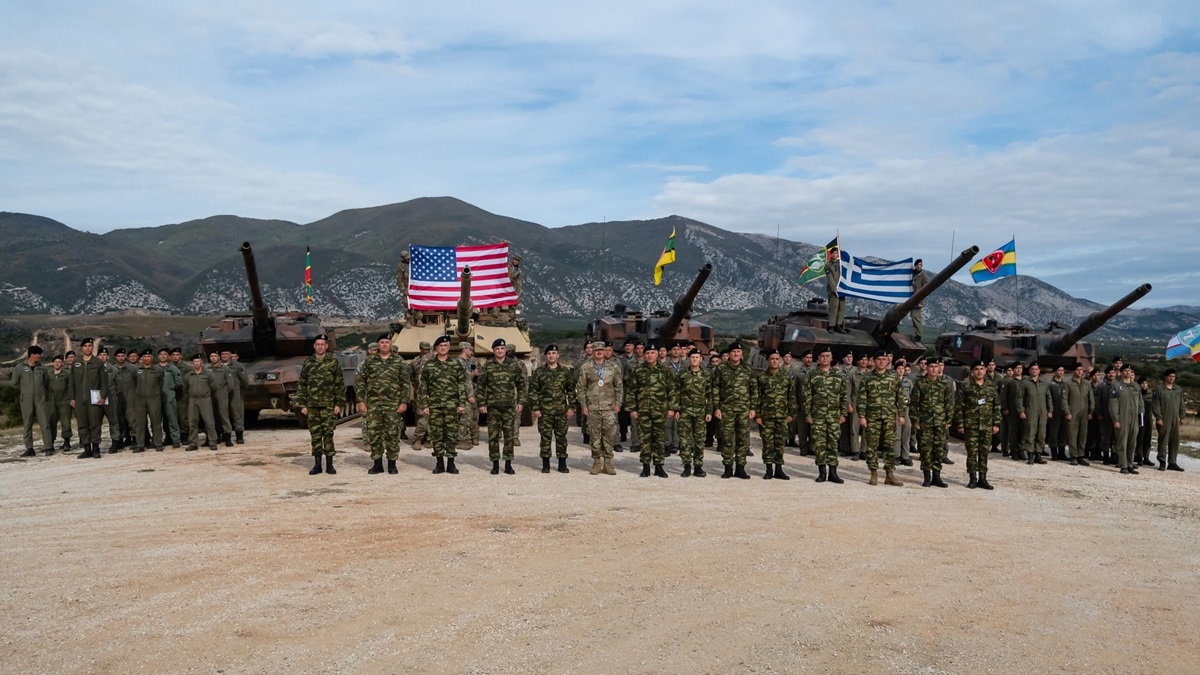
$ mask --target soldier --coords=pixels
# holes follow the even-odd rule
[[[614,440],[616,432],[616,416],[624,399],[624,387],[620,366],[605,359],[605,344],[598,341],[593,343],[593,361],[580,365],[578,378],[576,382],[576,394],[584,415],[588,420],[593,462],[590,475],[616,475],[612,463]]]
[[[941,480],[942,454],[947,430],[952,420],[954,402],[950,397],[950,392],[940,381],[936,366],[940,359],[930,359],[927,365],[925,376],[918,380],[914,388],[910,408],[917,434],[923,475],[922,487],[934,486],[944,488],[949,486]]]
[[[838,332],[846,333],[850,331],[844,326],[845,304],[845,298],[838,293],[838,286],[841,274],[839,248],[835,246],[828,250],[825,266],[825,275],[827,283],[828,318],[827,323],[827,329],[829,333]]]
[[[522,292],[522,273],[520,269],[521,256],[518,254],[513,254],[509,265],[508,272],[509,278],[514,290],[514,294],[518,297],[518,302]]]
[[[1067,435],[1067,444],[1069,448],[1071,465],[1090,466],[1085,456],[1090,421],[1092,420],[1095,401],[1092,383],[1084,375],[1083,363],[1075,362],[1073,369],[1073,376],[1066,384],[1066,403],[1065,418],[1069,427]]]
[[[407,294],[409,286],[410,275],[409,271],[410,261],[410,253],[406,250],[401,253],[401,260],[396,269],[396,277],[398,290],[406,308],[407,306]]]
[[[218,436],[218,443],[224,442],[228,448],[233,445],[230,439],[232,435],[232,425],[230,417],[230,377],[229,368],[220,359],[220,354],[215,351],[209,354],[209,369],[214,373],[216,380],[216,389],[214,393],[214,414],[219,427]]]
[[[226,373],[226,386],[228,393],[228,400],[227,407],[231,430],[236,437],[236,444],[244,444],[244,402],[242,389],[247,383],[245,367],[235,358],[231,350],[223,347],[220,354],[221,361]],[[233,441],[227,429],[225,439],[227,447],[232,447]]]
[[[911,416],[905,415],[902,422],[896,425],[896,441],[893,449],[898,463],[907,466],[912,466],[913,462],[911,458],[910,445],[912,438],[912,423]],[[900,409],[907,410],[911,399],[914,384],[911,378],[907,377],[907,363],[901,358],[893,365],[895,377],[899,380],[901,392],[903,399],[903,405]]]
[[[314,354],[304,361],[298,383],[294,404],[299,406],[301,414],[307,416],[307,424],[310,435],[314,465],[308,474],[314,475],[322,473],[321,457],[325,458],[324,471],[329,474],[337,474],[332,461],[336,452],[334,444],[334,431],[345,395],[345,385],[340,366],[336,358],[327,353],[329,339],[321,333],[313,341]],[[218,393],[223,377],[218,376],[215,368],[210,368],[217,380]]]
[[[568,420],[574,413],[573,407],[577,398],[575,391],[575,373],[558,362],[559,354],[556,344],[546,345],[543,353],[547,362],[534,371],[528,393],[528,403],[532,416],[536,420],[540,437],[540,456],[542,460],[542,473],[549,473],[551,448],[553,442],[558,465],[557,470],[561,473],[569,473],[566,435],[568,426]]]
[[[54,454],[53,444],[60,426],[63,442],[61,449],[65,452],[70,450],[72,434],[70,400],[72,395],[69,369],[64,366],[64,358],[60,355],[55,355],[52,361],[52,366],[47,372],[48,423],[50,432],[51,446],[47,448],[46,454]]]
[[[618,364],[622,370],[622,383],[632,384],[634,372],[641,361],[641,355],[635,355],[635,349],[643,346],[637,340],[631,339],[624,342],[622,355],[619,357]],[[620,438],[614,448],[615,452],[623,452],[624,448],[622,444],[628,441],[631,428],[633,435],[633,444],[638,446],[637,429],[630,416],[631,407],[627,405],[627,401],[622,401],[622,410],[617,416]],[[630,389],[626,386],[625,391],[626,398],[630,393]]]
[[[799,362],[795,360],[790,351],[781,350],[782,356],[781,368],[788,376],[792,381],[794,394],[800,397],[801,393],[797,387],[796,377],[801,374],[801,370]],[[793,416],[793,420],[788,426],[788,432],[785,447],[795,448],[800,446],[797,441],[797,427],[799,411],[797,411],[797,416]]]
[[[182,360],[182,351],[180,347],[175,347],[170,350],[170,361],[179,374],[175,388],[176,416],[178,423],[179,434],[178,438],[181,443],[187,442],[191,432],[189,421],[188,401],[184,394],[183,377],[190,364]]]
[[[68,370],[72,367],[76,360],[76,353],[72,350],[68,350],[64,355],[64,365]]]
[[[687,360],[689,366],[677,375],[675,390],[676,399],[674,406],[677,413],[681,440],[680,453],[683,464],[682,477],[703,477],[707,475],[703,468],[704,436],[707,423],[711,421],[713,407],[711,381],[712,377],[711,373],[702,368],[703,357],[698,349],[693,348],[689,352]]]
[[[712,416],[706,425],[706,432],[704,444],[705,448],[713,447],[716,442],[719,451],[722,442],[721,439],[720,424],[718,419]],[[722,354],[714,351],[710,354],[707,368],[710,379],[710,387],[712,378],[716,376],[717,368],[723,363]]]
[[[854,352],[847,352],[842,358],[841,363],[838,368],[845,379],[847,384],[849,409],[845,423],[841,425],[838,447],[839,456],[844,456],[859,459],[860,445],[858,415],[854,408],[854,402],[857,396],[858,384],[861,380],[856,365]]]
[[[1185,471],[1177,463],[1177,459],[1180,441],[1179,436],[1180,427],[1186,423],[1186,411],[1182,390],[1175,384],[1177,376],[1175,369],[1168,369],[1164,372],[1163,383],[1155,389],[1152,411],[1158,435],[1157,454],[1158,470]]]
[[[489,457],[492,462],[492,475],[500,474],[501,440],[503,436],[504,474],[515,474],[512,463],[514,457],[513,426],[514,416],[520,415],[526,395],[524,375],[516,360],[507,359],[507,343],[500,337],[492,342],[493,359],[482,366],[476,393],[479,412],[488,415],[488,435]]]
[[[849,394],[845,377],[832,368],[832,351],[827,347],[818,348],[817,367],[809,372],[805,392],[804,405],[807,415],[807,421],[811,428],[813,448],[819,472],[816,482],[828,481],[838,484],[845,483],[837,474],[838,456],[838,440],[840,426],[845,423],[849,405]]]
[[[665,447],[664,454],[668,457],[679,452],[681,443],[678,425],[678,412],[676,409],[676,416],[667,418],[664,437]],[[683,356],[685,349],[676,343],[670,347],[668,359],[661,364],[669,369],[676,380],[679,374],[688,367],[688,362]]]
[[[188,445],[184,451],[194,451],[198,449],[200,431],[202,423],[206,438],[205,441],[210,450],[216,451],[217,432],[213,416],[212,397],[217,387],[216,376],[204,366],[203,357],[199,354],[194,354],[191,360],[192,367],[183,375],[184,400],[188,402],[187,419],[190,432]]]
[[[950,403],[950,407],[947,412],[952,415],[954,402],[956,398],[956,394],[957,384],[954,379],[945,374],[945,362],[939,358],[935,365],[938,377],[942,384],[947,390],[948,399]],[[949,446],[949,434],[947,433],[943,438],[941,464],[946,465],[953,465],[954,461],[948,456]]]
[[[641,477],[650,477],[652,463],[654,464],[654,475],[661,478],[669,477],[664,468],[664,440],[666,420],[674,414],[673,405],[675,396],[673,383],[674,375],[672,371],[659,362],[659,351],[652,349],[645,351],[645,362],[634,371],[633,378],[627,389],[626,399],[629,404],[631,418],[638,428],[638,436],[641,442],[640,460],[643,466]]]
[[[419,354],[412,364],[413,388],[419,393],[421,385],[420,381],[424,366],[436,356],[431,350],[430,343],[422,340],[419,344]],[[418,404],[412,447],[416,451],[420,451],[423,447],[423,443],[429,435],[429,421],[428,416],[425,412],[425,407]],[[455,457],[457,453],[445,456]],[[432,455],[438,456],[435,450]]]
[[[509,360],[513,361],[521,377],[520,391],[523,392],[520,401],[522,410],[524,403],[524,396],[528,389],[529,381],[532,374],[532,370],[529,363],[514,356]],[[513,415],[511,427],[510,428],[514,447],[521,447],[520,430],[522,416],[519,412]],[[536,356],[534,365],[536,367]]]
[[[1003,406],[1005,380],[1005,376],[1003,372],[998,372],[996,363],[994,359],[987,359],[987,371],[985,377],[986,382],[997,389],[998,397]],[[1003,418],[998,432],[993,435],[991,443],[991,452],[995,453],[1001,451],[1001,440],[1004,436]]]
[[[48,422],[50,403],[48,399],[49,381],[46,370],[40,363],[43,353],[42,347],[35,345],[28,347],[26,361],[14,367],[11,378],[11,386],[18,391],[24,432],[23,440],[26,448],[21,457],[31,457],[36,455],[33,445],[33,427],[36,422],[43,442],[43,452],[51,455],[54,445]]]
[[[723,464],[725,469],[722,478],[736,477],[742,479],[750,479],[744,469],[749,450],[749,425],[755,420],[758,401],[754,373],[750,365],[743,360],[743,351],[740,342],[733,342],[728,349],[729,360],[718,367],[713,379],[714,417],[721,420],[723,443],[721,450]]]
[[[1053,376],[1048,384],[1051,403],[1050,412],[1047,425],[1047,442],[1050,447],[1052,460],[1067,461],[1066,451],[1069,423],[1067,416],[1067,384],[1064,378],[1065,372],[1065,367],[1060,365],[1055,368]]]
[[[993,384],[986,381],[986,365],[981,361],[976,361],[972,364],[970,377],[958,390],[953,415],[953,423],[963,437],[967,454],[968,488],[980,488],[992,491],[993,487],[987,480],[987,465],[991,439],[998,430],[1001,417],[1000,411],[999,392]]]
[[[577,382],[581,372],[581,368],[593,360],[593,343],[589,342],[585,344],[584,351],[582,355],[573,368],[572,376],[573,382]],[[590,445],[587,416],[583,414],[582,406],[579,402],[577,397],[575,402],[577,419],[580,426],[583,445]]]
[[[793,426],[796,434],[796,446],[802,456],[812,454],[811,433],[805,401],[805,391],[812,362],[812,354],[810,350],[805,352],[800,361],[793,370],[794,374],[793,387],[795,397],[796,409]]]
[[[100,446],[101,428],[104,411],[104,403],[109,393],[108,372],[103,361],[94,355],[94,343],[92,338],[88,337],[80,341],[82,355],[71,366],[72,397],[70,404],[74,409],[78,425],[79,441],[84,451],[76,458],[101,458]]]
[[[1108,401],[1109,415],[1113,423],[1113,428],[1116,438],[1115,450],[1121,474],[1138,474],[1132,455],[1136,450],[1137,430],[1140,417],[1144,414],[1143,401],[1138,387],[1134,380],[1134,370],[1127,364],[1121,367],[1121,379],[1110,387]]]
[[[914,263],[912,277],[912,290],[914,294],[923,288],[928,282],[927,274],[923,270],[923,259],[917,259]],[[922,338],[922,329],[923,323],[922,318],[923,302],[920,302],[910,312],[914,334],[913,332],[913,338],[919,342]]]
[[[113,353],[114,363],[109,363],[107,349],[102,349],[99,356],[104,363],[110,384],[110,401],[105,411],[108,418],[111,443],[107,453],[112,454],[125,447],[131,446],[133,442],[132,437],[131,413],[129,401],[133,373],[127,367],[127,356],[125,348],[118,348]]]
[[[156,367],[162,374],[162,410],[164,422],[164,439],[158,444],[161,446],[165,445],[168,437],[174,449],[181,447],[180,430],[177,412],[176,390],[181,384],[182,374],[178,368],[171,362],[169,349],[160,348],[157,353],[158,361]]]
[[[896,432],[897,425],[903,425],[907,416],[907,402],[899,380],[888,368],[889,353],[885,350],[877,350],[874,355],[874,370],[863,377],[859,385],[855,406],[859,413],[860,426],[863,430],[867,465],[870,471],[869,485],[878,485],[879,451],[884,454],[885,485],[896,486],[904,485],[894,475],[896,460],[895,454]]]
[[[1150,387],[1146,376],[1139,376],[1136,381],[1139,386],[1139,391],[1142,397],[1144,413],[1140,416],[1137,437],[1136,453],[1133,459],[1134,464],[1140,466],[1155,466],[1149,459],[1151,442],[1153,434],[1153,426],[1152,413],[1154,397],[1154,392]]]
[[[135,436],[134,453],[144,452],[147,446],[147,417],[149,420],[149,440],[159,452],[163,451],[162,434],[162,414],[164,382],[163,371],[153,365],[152,360],[153,350],[145,349],[140,355],[138,367],[131,373],[131,389],[130,406]]]
[[[468,405],[461,416],[458,437],[457,450],[470,450],[479,440],[479,415],[475,393],[476,382],[479,372],[478,365],[474,358],[473,346],[470,342],[462,341],[458,343],[460,353],[458,360],[465,370],[468,401]]]
[[[766,469],[764,479],[790,480],[790,476],[783,472],[785,442],[788,426],[793,420],[796,413],[796,395],[794,387],[794,380],[786,371],[782,370],[782,358],[777,351],[768,351],[767,356],[769,368],[757,377],[758,418],[761,425],[760,435],[763,443],[763,459]]]
[[[378,354],[368,357],[355,384],[362,398],[357,405],[358,412],[364,414],[373,465],[367,472],[372,475],[383,473],[382,458],[387,453],[387,472],[392,475],[398,474],[397,464],[399,449],[398,433],[408,402],[412,397],[411,384],[412,380],[408,365],[400,355],[392,353],[390,335],[384,334],[377,339]]]
[[[449,338],[443,334],[434,341],[434,353],[424,362],[419,379],[418,405],[426,422],[425,434],[434,446],[433,453],[436,459],[434,474],[448,473],[458,474],[454,460],[456,456],[456,437],[459,425],[458,420],[468,404],[465,371],[460,364],[449,358]],[[491,432],[489,428],[489,443],[491,440]]]
[[[1039,363],[1035,362],[1028,367],[1028,377],[1021,381],[1020,395],[1016,403],[1017,416],[1024,421],[1025,428],[1022,443],[1022,452],[1027,455],[1027,464],[1045,464],[1042,454],[1045,444],[1047,420],[1051,414],[1051,399],[1048,382],[1039,381],[1040,369]]]
[[[1023,400],[1025,383],[1024,379],[1023,364],[1016,362],[1012,364],[1012,375],[1007,379],[1002,398],[1002,415],[1007,433],[1006,440],[1008,451],[1005,455],[1019,461],[1027,458],[1022,448],[1026,425],[1025,416],[1021,414],[1018,408]]]
[[[1097,411],[1103,413],[1099,423],[1099,444],[1098,448],[1099,454],[1105,465],[1118,465],[1117,454],[1114,450],[1115,436],[1114,421],[1111,415],[1109,403],[1111,396],[1112,390],[1120,384],[1117,380],[1118,369],[1111,364],[1104,370],[1104,378],[1096,391],[1096,399]]]

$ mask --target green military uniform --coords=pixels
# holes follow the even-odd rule
[[[589,436],[594,464],[591,473],[596,474],[602,470],[609,475],[615,474],[611,463],[617,427],[615,411],[624,399],[624,386],[620,367],[611,361],[598,364],[593,360],[579,365],[579,374],[576,383],[576,393],[580,407],[587,411]]]
[[[434,456],[440,458],[453,458],[457,456],[456,444],[459,422],[459,408],[465,409],[468,403],[465,370],[455,358],[439,359],[435,356],[427,360],[421,370],[418,409],[430,411],[425,417],[426,428],[424,433],[432,444]]]
[[[713,384],[714,407],[721,412],[721,431],[723,438],[723,444],[721,448],[722,461],[725,466],[745,467],[749,448],[749,412],[757,409],[758,393],[755,374],[749,363],[744,360],[735,366],[730,360],[717,367]]]
[[[674,401],[674,375],[672,371],[657,361],[652,365],[647,361],[636,369],[626,397],[631,411],[637,413],[636,425],[640,442],[640,460],[643,465],[654,464],[657,468],[664,464],[665,431],[666,420]]]
[[[906,465],[911,465],[910,456],[910,449],[912,438],[912,417],[905,412],[903,424],[897,423],[894,447],[893,451],[898,461],[902,462]],[[910,377],[902,377],[897,375],[896,379],[900,382],[900,386],[903,402],[899,409],[907,411],[911,399],[914,383]]]
[[[170,441],[176,448],[182,441],[178,413],[177,391],[182,383],[182,373],[176,365],[169,362],[156,365],[162,374],[162,406],[164,425],[164,430]]]
[[[1026,420],[1021,420],[1018,407],[1023,404],[1025,377],[1014,377],[1006,381],[1002,401],[1002,414],[1005,424],[1006,442],[1010,456],[1014,459],[1020,459],[1023,453],[1022,448],[1026,427]]]
[[[481,370],[476,391],[477,406],[481,408],[487,407],[489,458],[494,462],[501,460],[501,437],[503,437],[503,460],[510,463],[514,456],[514,416],[516,412],[516,406],[526,398],[526,392],[524,372],[520,365],[515,359],[506,358],[502,361],[494,359],[485,362]]]
[[[879,451],[883,452],[885,472],[894,472],[896,461],[895,447],[896,441],[896,426],[900,417],[907,417],[906,400],[899,378],[890,369],[882,372],[872,371],[864,376],[859,383],[855,406],[858,417],[866,419],[867,425],[863,431],[867,464],[870,470],[877,471],[879,467],[878,459]]]
[[[847,367],[844,364],[835,368],[842,374],[846,381],[848,397],[848,407],[845,422],[840,425],[839,452],[856,459],[861,453],[861,442],[859,418],[856,401],[858,396],[859,388],[863,375],[854,363]]]
[[[1133,464],[1138,465],[1153,466],[1153,463],[1149,460],[1151,443],[1154,424],[1152,412],[1155,392],[1149,388],[1148,383],[1138,383],[1143,402],[1143,413],[1139,419],[1140,424],[1137,443],[1136,452],[1133,458]]]
[[[763,445],[762,459],[769,473],[773,465],[784,465],[784,449],[787,437],[788,418],[794,418],[796,413],[794,381],[782,368],[773,372],[769,370],[762,372],[757,378],[757,416],[761,426],[760,434]]]
[[[707,417],[711,416],[713,409],[711,378],[710,374],[704,367],[694,371],[686,367],[677,377],[675,410],[679,413],[679,426],[681,442],[680,456],[685,466],[693,465],[698,470],[703,466],[704,439],[706,431]],[[700,477],[705,474],[701,470]]]
[[[953,411],[953,427],[963,430],[967,457],[966,463],[968,475],[981,474],[985,482],[988,469],[988,454],[990,450],[993,427],[999,427],[1001,417],[999,395],[996,386],[986,381],[977,385],[973,379],[969,378],[959,387]]]
[[[811,369],[805,369],[802,364],[797,364],[795,371],[793,383],[796,405],[795,428],[798,448],[801,455],[812,454],[811,431],[811,426],[808,421],[808,414],[805,399],[805,392]]]
[[[911,309],[910,316],[912,321],[914,336],[917,340],[921,340],[923,324],[922,316],[923,306],[923,301]],[[912,280],[912,290],[914,295],[928,283],[928,277],[925,271],[924,270],[914,274]]]
[[[540,457],[547,460],[550,456],[553,441],[556,457],[565,460],[567,456],[567,409],[575,405],[576,398],[574,373],[569,368],[557,362],[553,368],[547,363],[534,371],[528,393],[528,405],[532,413],[538,413],[538,429],[540,437]]]
[[[1053,459],[1066,459],[1065,450],[1068,443],[1069,427],[1067,404],[1067,384],[1065,379],[1058,379],[1056,375],[1047,384],[1050,401],[1049,411],[1051,415],[1047,423],[1047,443],[1051,448]]]
[[[85,457],[89,456],[99,458],[99,447],[103,414],[103,405],[92,403],[91,392],[97,392],[101,401],[109,395],[108,373],[100,359],[94,355],[90,360],[81,356],[71,366],[71,378],[79,436],[79,443],[84,446],[85,452],[81,456]]]
[[[198,449],[201,423],[205,432],[208,447],[212,450],[216,450],[217,429],[213,418],[212,397],[216,389],[215,376],[207,369],[202,367],[200,371],[190,368],[183,376],[184,399],[188,402],[188,425],[190,432],[188,450],[194,451]]]
[[[1071,458],[1075,463],[1084,458],[1088,439],[1089,418],[1093,413],[1095,406],[1094,392],[1091,382],[1085,377],[1073,377],[1066,382],[1066,414],[1070,415],[1067,442]]]
[[[1035,380],[1030,376],[1020,381],[1018,398],[1016,400],[1016,411],[1019,417],[1021,413],[1025,413],[1024,428],[1021,451],[1029,455],[1029,461],[1036,461],[1045,447],[1047,424],[1047,417],[1052,405],[1048,382]]]
[[[247,384],[245,367],[239,361],[231,360],[223,363],[226,369],[226,386],[228,397],[227,405],[230,427],[236,435],[238,444],[243,442],[244,426],[244,408],[243,387]]]
[[[356,381],[357,392],[366,406],[365,424],[372,460],[380,461],[385,455],[390,462],[396,462],[399,454],[399,431],[403,413],[399,412],[399,407],[412,399],[411,374],[408,365],[399,354],[391,353],[385,358],[380,354],[371,355],[365,362]]]
[[[947,433],[947,426],[952,420],[954,402],[950,397],[949,391],[938,378],[921,377],[914,387],[910,410],[917,432],[922,471],[940,472],[942,467],[942,455]]]
[[[61,436],[64,442],[62,449],[69,450],[72,436],[72,427],[71,422],[72,414],[70,402],[72,396],[71,392],[70,371],[65,366],[55,373],[53,367],[46,369],[47,379],[48,424],[50,431],[51,440],[53,444],[61,424]]]
[[[828,370],[814,368],[809,373],[805,391],[804,404],[811,427],[813,451],[815,455],[815,463],[820,467],[838,467],[838,444],[841,421],[848,413],[848,387],[846,377],[838,370],[832,367]]]
[[[147,418],[149,421],[149,442],[159,450],[163,449],[161,442],[162,437],[163,371],[152,365],[145,368],[139,366],[131,374],[131,406],[135,443],[134,451],[143,451],[147,446]]]
[[[479,413],[477,405],[468,404],[461,416],[458,437],[459,449],[468,449],[478,443],[479,427]],[[461,356],[456,357],[465,370],[468,400],[475,398],[475,385],[477,366],[474,358],[468,359]],[[470,343],[460,343],[460,349],[465,344]]]
[[[34,454],[33,445],[33,428],[36,423],[43,442],[43,450],[48,453],[53,449],[53,439],[51,435],[48,421],[50,404],[48,398],[49,381],[46,370],[39,362],[31,366],[26,360],[13,367],[11,386],[18,391],[24,432],[23,438],[27,456]]]
[[[210,363],[207,367],[214,375],[214,380],[216,388],[213,394],[214,400],[214,409],[215,421],[219,428],[219,440],[225,440],[225,436],[232,434],[232,426],[230,418],[230,368],[218,360],[216,364]],[[332,354],[326,356],[332,359]]]
[[[1155,390],[1152,412],[1158,432],[1157,453],[1156,457],[1161,471],[1165,462],[1172,468],[1177,469],[1178,452],[1180,444],[1180,426],[1186,415],[1186,410],[1182,389],[1176,384],[1171,387],[1161,384]]]
[[[421,449],[430,436],[429,427],[429,415],[424,413],[424,407],[418,404],[416,414],[413,442],[413,448],[417,450]],[[417,357],[411,365],[414,391],[419,393],[422,385],[421,380],[423,373],[424,366],[437,356],[432,351]],[[428,343],[421,342],[421,349],[429,348]],[[437,455],[436,450],[432,454]]]
[[[104,367],[109,384],[108,399],[103,411],[108,423],[111,444],[108,451],[112,452],[123,446],[129,439],[131,431],[129,425],[127,405],[128,382],[127,377],[128,372],[122,363],[120,366],[110,361]]]
[[[308,357],[303,364],[293,405],[300,408],[307,408],[307,419],[313,457],[333,457],[336,453],[333,436],[337,421],[335,408],[345,404],[345,384],[340,365],[332,354],[327,353],[319,359],[316,355]],[[216,381],[218,402],[221,398],[220,387],[226,383],[220,368],[212,368],[214,378],[220,378]]]
[[[1114,432],[1116,436],[1116,451],[1117,465],[1123,474],[1135,471],[1134,460],[1139,422],[1144,412],[1143,402],[1139,385],[1135,382],[1126,383],[1122,380],[1117,380],[1109,387],[1108,413],[1114,424]],[[1120,427],[1116,428],[1118,422]]]
[[[845,308],[845,298],[840,296],[837,289],[840,279],[840,256],[833,260],[826,260],[825,267],[825,274],[827,285],[827,295],[828,325],[830,329],[841,328],[844,322]]]

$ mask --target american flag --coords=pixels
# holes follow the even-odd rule
[[[475,308],[517,305],[518,299],[508,274],[508,262],[509,244],[503,243],[477,246],[443,247],[410,245],[410,280],[408,294],[409,307],[416,310],[455,311],[461,290],[461,272],[464,267],[470,267],[472,276],[470,297]]]

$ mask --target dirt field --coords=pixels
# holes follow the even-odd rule
[[[583,448],[573,447],[570,475],[538,473],[535,432],[524,429],[517,476],[488,476],[485,446],[463,453],[461,475],[432,476],[430,456],[402,447],[400,476],[371,476],[356,426],[339,428],[339,474],[309,477],[306,432],[282,427],[249,431],[247,445],[217,451],[105,455],[100,461],[57,456],[20,461],[10,433],[0,454],[0,671],[11,673],[575,672],[1200,673],[1200,635],[1194,626],[1200,606],[1200,463],[1187,459],[1188,473],[1148,471],[1131,478],[1102,467],[1028,466],[993,457],[994,492],[966,491],[961,448],[946,473],[950,489],[919,489],[919,471],[904,469],[905,488],[867,487],[863,463],[843,463],[846,485],[814,484],[811,461],[788,454],[791,482],[765,481],[754,458],[751,481],[678,478],[679,459],[668,460],[671,479],[639,479],[634,457],[618,455],[618,477],[589,476]]]

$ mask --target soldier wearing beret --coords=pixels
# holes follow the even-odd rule
[[[383,473],[382,461],[385,454],[387,458],[387,473],[398,474],[399,428],[403,423],[403,416],[412,397],[410,371],[401,355],[393,353],[390,335],[380,335],[376,343],[378,352],[366,360],[356,381],[360,399],[357,410],[366,416],[364,435],[368,438],[373,465],[368,471],[369,475]]]
[[[474,358],[474,351],[472,343],[466,341],[458,342],[459,353],[458,360],[465,370],[468,399],[468,405],[460,417],[457,450],[467,450],[473,448],[479,441],[479,414],[475,392],[475,387],[479,372],[478,364]]]
[[[314,465],[309,474],[314,475],[322,473],[322,455],[325,460],[324,473],[337,474],[332,461],[336,452],[334,444],[334,432],[345,396],[345,384],[339,363],[328,351],[328,338],[323,334],[315,337],[313,342],[314,354],[306,359],[302,367],[294,403],[299,406],[301,414],[307,416],[307,423],[310,434]]]
[[[992,435],[998,432],[1001,418],[999,392],[995,386],[986,380],[986,364],[980,359],[972,363],[970,376],[957,391],[952,420],[952,424],[963,437],[967,456],[968,488],[993,489],[987,479],[989,454]]]
[[[507,359],[507,345],[504,339],[497,339],[492,343],[493,359],[484,364],[479,377],[476,395],[479,413],[488,415],[488,436],[489,456],[493,464],[491,472],[494,476],[500,472],[501,444],[503,438],[504,474],[515,474],[512,464],[514,445],[513,441],[514,415],[520,415],[526,394],[525,382],[523,372],[515,360]]]
[[[724,444],[721,453],[725,470],[722,477],[748,479],[749,475],[745,471],[745,465],[749,450],[749,424],[755,420],[758,401],[758,391],[755,385],[755,375],[750,365],[743,360],[743,351],[740,343],[734,342],[729,348],[729,360],[718,367],[713,379],[714,417],[720,420]]]
[[[863,433],[867,464],[870,471],[869,485],[878,484],[879,455],[882,451],[885,474],[885,485],[896,486],[904,485],[894,475],[896,461],[895,450],[896,439],[895,434],[898,425],[903,425],[907,416],[907,400],[899,378],[887,367],[891,355],[883,349],[874,353],[874,369],[862,378],[859,384],[855,404]]]
[[[72,426],[71,420],[73,416],[71,411],[70,400],[72,396],[69,367],[65,366],[63,356],[56,354],[52,360],[51,368],[47,369],[48,423],[52,445],[47,450],[47,454],[53,454],[54,450],[53,443],[56,438],[60,425],[63,442],[61,449],[65,451],[71,450]]]
[[[77,458],[101,458],[100,448],[101,426],[104,409],[104,402],[109,393],[108,374],[101,359],[94,355],[94,343],[91,337],[81,340],[81,355],[71,366],[71,378],[73,393],[71,401],[78,422],[79,441],[84,451]]]
[[[419,354],[411,364],[414,392],[420,392],[421,378],[424,366],[437,355],[433,353],[430,343],[422,340],[419,344]],[[412,445],[413,450],[418,451],[422,450],[424,443],[429,436],[428,417],[423,406],[417,404],[416,422]],[[446,338],[447,346],[450,338]],[[437,456],[436,450],[433,454]]]
[[[795,381],[782,367],[782,358],[777,351],[769,350],[766,355],[768,360],[768,369],[759,374],[756,381],[758,405],[758,418],[761,425],[760,433],[763,446],[762,458],[766,469],[764,479],[774,479],[787,480],[791,478],[783,471],[785,445],[788,426],[792,421],[796,413],[796,397],[794,387]]]
[[[841,485],[845,481],[837,474],[838,458],[838,439],[841,425],[845,423],[849,410],[849,394],[847,381],[842,373],[832,368],[832,352],[827,346],[817,350],[817,367],[810,371],[805,391],[804,407],[808,416],[807,421],[811,429],[813,448],[819,472],[816,482],[828,481]]]
[[[529,387],[528,402],[532,415],[537,422],[540,439],[540,454],[542,461],[542,473],[549,473],[551,446],[553,441],[557,462],[557,470],[561,473],[569,473],[566,435],[569,417],[573,415],[576,398],[574,373],[558,362],[559,354],[557,346],[551,343],[544,350],[545,364],[535,370]]]
[[[1177,375],[1175,369],[1168,369],[1164,372],[1163,381],[1155,390],[1151,410],[1158,433],[1156,458],[1159,470],[1185,471],[1176,463],[1180,443],[1179,436],[1180,427],[1186,423],[1186,409],[1181,389],[1176,385]]]
[[[465,370],[457,360],[449,358],[450,339],[443,335],[434,340],[434,351],[422,368],[419,379],[418,406],[427,422],[427,435],[434,447],[433,451],[436,461],[433,473],[458,473],[454,460],[457,454],[456,439],[459,426],[459,417],[468,405]]]
[[[152,362],[153,354],[152,350],[146,348],[139,356],[138,363],[131,373],[131,390],[130,405],[132,424],[135,436],[133,452],[144,452],[147,446],[147,422],[149,422],[149,442],[154,445],[157,451],[163,451],[162,436],[162,401],[164,384],[163,371],[155,367]]]
[[[24,431],[25,452],[20,456],[29,457],[36,455],[33,445],[33,426],[37,424],[43,443],[43,451],[49,455],[53,450],[53,440],[50,435],[48,423],[49,415],[49,401],[48,397],[49,381],[46,370],[40,363],[44,351],[40,346],[32,345],[27,350],[27,356],[24,362],[14,367],[11,382],[11,386],[18,391]]]

